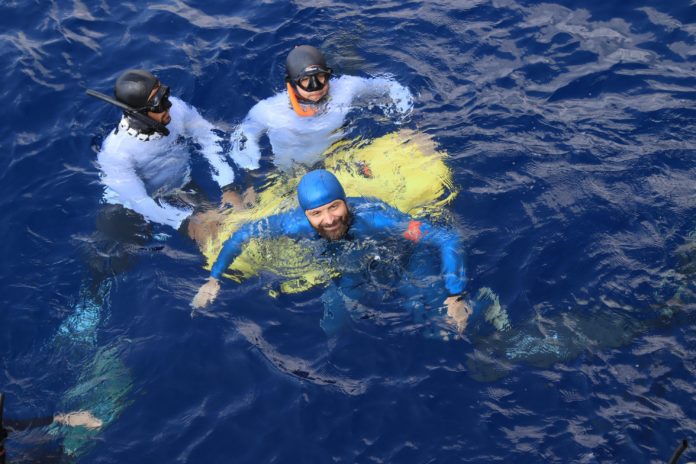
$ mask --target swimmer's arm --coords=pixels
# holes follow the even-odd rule
[[[247,223],[235,232],[224,244],[216,260],[211,269],[211,277],[220,279],[223,274],[229,266],[241,253],[243,246],[253,238],[257,237],[270,238],[270,239],[284,236],[295,237],[308,232],[311,228],[303,213],[298,210],[294,210],[289,212],[277,214],[251,223]]]
[[[438,248],[440,252],[441,262],[441,273],[444,285],[450,296],[458,296],[464,291],[466,284],[466,276],[464,264],[463,244],[459,235],[454,231],[434,226],[425,221],[414,220],[407,215],[385,204],[381,209],[371,213],[370,222],[375,229],[387,229],[393,235],[400,235],[405,239],[415,243],[421,243]]]
[[[160,205],[148,195],[142,179],[137,176],[135,167],[126,153],[113,154],[109,153],[100,153],[99,161],[103,174],[103,183],[116,194],[115,200],[120,204],[142,215],[149,221],[170,226],[177,230],[183,221],[191,213],[187,210],[176,208],[166,204]]]
[[[188,135],[193,138],[195,142],[199,144],[201,153],[207,160],[211,168],[211,175],[216,182],[221,188],[230,184],[234,181],[234,172],[225,155],[223,147],[223,138],[215,131],[221,131],[208,121],[194,108],[181,101],[181,109],[185,116],[185,127]]]
[[[232,151],[232,158],[235,163],[243,169],[252,170],[258,169],[261,156],[260,139],[268,131],[268,124],[264,122],[260,115],[261,111],[257,105],[249,113],[245,119],[234,132],[231,137]]]
[[[466,287],[466,274],[464,260],[464,248],[460,235],[452,230],[433,226],[428,223],[423,221],[418,228],[421,234],[421,240],[426,244],[439,248],[441,259],[441,273],[445,287],[450,295],[457,297],[463,293]]]
[[[241,254],[243,246],[254,237],[275,238],[282,236],[296,237],[307,233],[310,228],[306,219],[300,221],[300,214],[304,215],[297,210],[272,216],[255,222],[246,224],[236,231],[224,244],[216,260],[211,269],[211,274],[208,280],[198,291],[192,302],[191,306],[195,308],[202,308],[213,302],[217,296],[220,288],[219,282],[223,274],[234,260]]]
[[[211,268],[211,278],[219,280],[229,266],[241,253],[243,246],[255,236],[258,235],[261,228],[261,221],[257,221],[252,223],[248,223],[244,225],[233,234],[224,244],[217,257],[215,262]]]
[[[413,108],[413,96],[409,89],[392,79],[383,77],[363,78],[352,76],[345,76],[351,78],[349,84],[352,88],[355,100],[367,100],[379,97],[386,97],[389,102],[374,102],[382,108],[386,110],[393,108],[402,115],[410,113]]]
[[[417,227],[412,220],[411,225],[413,232],[419,229],[423,242],[439,248],[441,257],[441,273],[445,287],[450,296],[443,301],[447,311],[447,315],[459,334],[463,333],[467,325],[468,319],[473,311],[470,303],[464,293],[466,285],[466,275],[464,263],[463,244],[460,236],[455,231],[434,226],[422,221]]]
[[[434,226],[424,221],[417,221],[391,207],[384,205],[384,209],[372,214],[371,221],[375,228],[387,229],[393,234],[400,234],[404,239],[417,243],[421,243],[439,248],[441,257],[441,270],[444,286],[449,295],[443,302],[447,310],[447,314],[458,333],[463,333],[466,327],[468,319],[472,312],[471,305],[463,293],[466,286],[466,277],[463,252],[463,244],[460,236],[454,231]]]

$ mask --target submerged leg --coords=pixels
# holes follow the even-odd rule
[[[347,326],[350,321],[350,317],[344,296],[333,282],[324,292],[321,299],[324,306],[324,310],[320,325],[328,337],[334,336]]]
[[[221,210],[208,210],[192,215],[189,219],[185,227],[188,235],[195,241],[199,248],[201,248],[213,237],[217,235],[219,229],[222,224],[224,217]]]
[[[483,323],[489,324],[498,331],[505,330],[509,325],[507,313],[501,306],[497,295],[489,288],[480,288],[473,298],[465,297],[471,310],[470,315],[464,320],[454,318],[452,314],[448,314],[445,304],[447,296],[443,290],[439,267],[435,258],[425,249],[418,249],[411,257],[407,266],[407,272],[399,287],[399,291],[404,298],[404,305],[416,324],[421,325],[426,336],[447,339],[453,337],[457,338],[466,326],[466,332],[479,331],[483,329]]]
[[[59,410],[66,412],[24,422],[25,427],[48,426],[47,434],[63,442],[62,452],[68,455],[77,455],[87,452],[98,438],[99,428],[109,425],[126,406],[131,383],[130,372],[120,359],[120,351],[115,348],[99,348],[98,343],[98,329],[110,315],[110,294],[114,278],[101,281],[96,287],[89,282],[84,282],[73,305],[71,314],[61,324],[51,342],[51,364],[58,366],[65,362],[64,371],[68,373],[78,369],[79,373],[75,385],[64,394],[59,405]]]
[[[202,248],[210,239],[218,234],[219,229],[223,223],[228,212],[225,207],[231,207],[235,211],[240,211],[253,208],[257,201],[257,197],[253,187],[250,186],[242,193],[232,190],[227,190],[222,194],[221,207],[217,209],[210,209],[196,213],[189,218],[188,222],[185,226],[187,234],[196,242],[199,248]]]
[[[440,273],[436,261],[425,249],[414,251],[406,267],[406,271],[399,285],[398,290],[403,299],[403,307],[410,315],[419,332],[428,338],[445,338],[450,329],[446,323],[442,303],[446,297],[443,293],[440,281]]]

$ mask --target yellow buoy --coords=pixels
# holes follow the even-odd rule
[[[386,135],[370,142],[360,141],[340,142],[331,147],[326,156],[325,168],[334,173],[342,184],[348,197],[373,197],[381,200],[403,212],[415,217],[440,215],[443,207],[455,197],[451,170],[445,165],[446,153],[437,150],[434,143],[427,135],[406,130]],[[271,240],[258,238],[250,241],[241,254],[230,266],[225,275],[238,282],[264,271],[269,271],[284,278],[280,291],[287,293],[296,293],[324,283],[339,274],[336,270],[323,268],[313,261],[310,251],[288,238]],[[275,174],[269,177],[258,195],[257,204],[246,210],[231,210],[218,219],[213,232],[200,244],[202,252],[207,259],[207,270],[212,266],[224,242],[245,223],[258,220],[297,207],[296,186],[305,171],[298,171],[291,174]]]

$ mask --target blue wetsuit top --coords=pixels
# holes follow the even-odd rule
[[[463,292],[466,284],[462,240],[454,231],[434,226],[426,222],[416,220],[377,199],[352,197],[345,200],[353,216],[346,239],[358,239],[377,236],[385,233],[391,237],[400,236],[411,242],[439,247],[441,259],[441,272],[444,282],[444,286],[450,295],[457,295]],[[211,270],[211,276],[219,279],[231,263],[240,255],[243,245],[251,239],[256,237],[273,238],[284,236],[294,238],[323,239],[312,227],[301,208],[297,208],[291,211],[270,216],[261,220],[246,224],[236,231],[224,244]]]

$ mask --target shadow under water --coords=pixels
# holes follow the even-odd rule
[[[498,331],[492,331],[478,324],[471,328],[469,337],[474,348],[466,362],[472,377],[480,381],[493,381],[504,376],[520,364],[529,365],[539,368],[547,368],[555,363],[569,361],[587,353],[593,353],[630,344],[642,334],[674,326],[693,324],[696,320],[696,240],[692,240],[680,247],[676,252],[678,263],[676,270],[668,273],[654,294],[662,302],[641,308],[619,303],[609,298],[599,297],[597,301],[581,302],[564,312],[552,311],[545,307],[539,308],[533,317]]]

